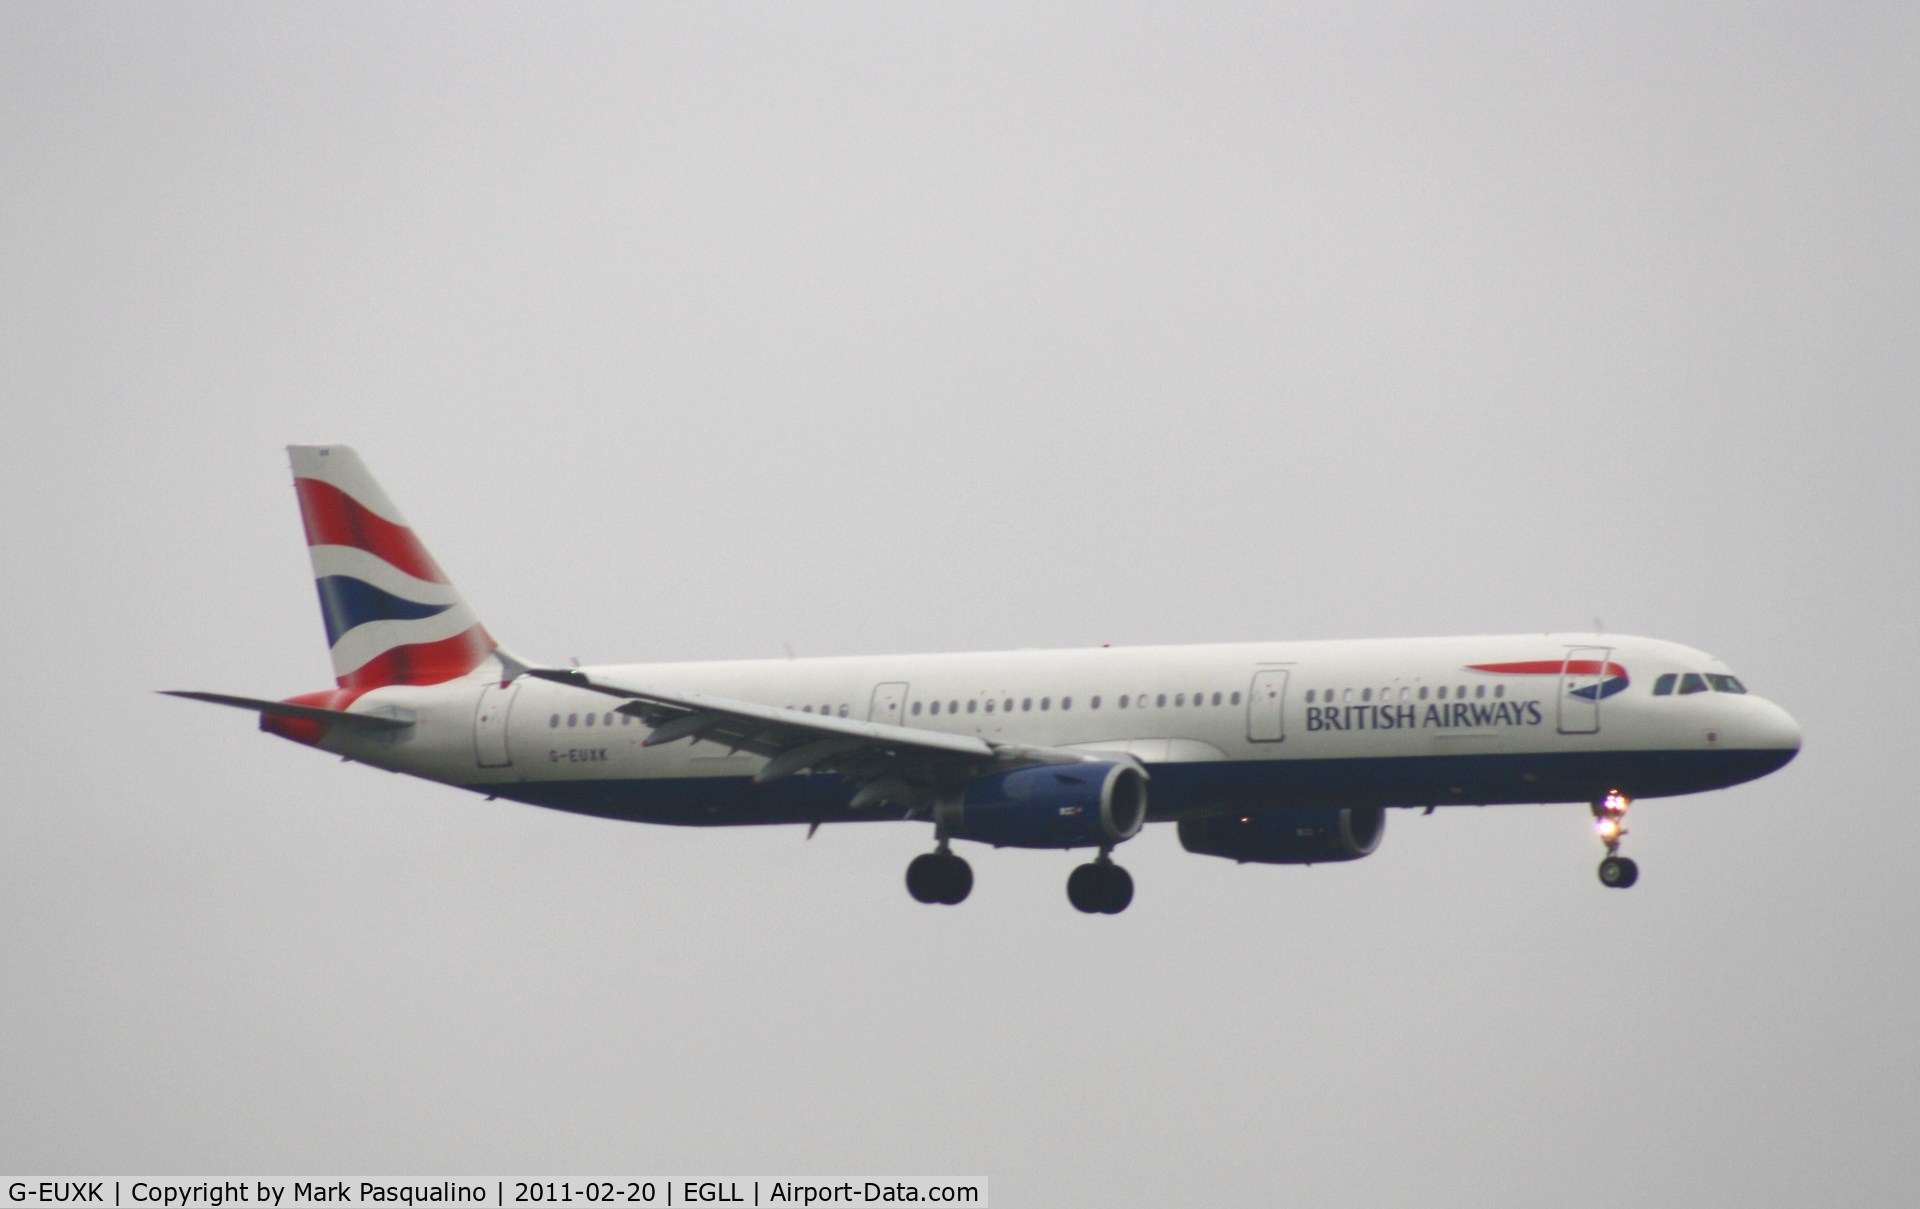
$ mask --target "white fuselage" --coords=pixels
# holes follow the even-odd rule
[[[1151,771],[1153,819],[1252,805],[1416,805],[1586,800],[1619,788],[1637,797],[1691,792],[1750,780],[1785,763],[1799,747],[1798,729],[1784,710],[1756,695],[1728,690],[1653,695],[1660,676],[1731,677],[1724,665],[1695,649],[1662,641],[1607,634],[1538,635],[1209,645],[634,665],[584,670],[658,688],[1039,747],[1125,752]],[[393,737],[331,734],[322,745],[368,763],[539,804],[641,820],[721,824],[899,816],[898,810],[834,815],[835,777],[802,777],[766,787],[749,784],[764,760],[698,739],[648,747],[650,729],[600,693],[527,677],[506,685],[477,676],[443,685],[374,689],[353,705],[355,712],[398,711],[416,723]]]

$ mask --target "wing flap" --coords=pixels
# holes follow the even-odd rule
[[[739,739],[740,748],[771,756],[786,749],[798,736],[859,738],[865,746],[992,760],[997,748],[980,738],[805,712],[687,691],[668,691],[580,669],[529,669],[531,676],[627,699],[622,709],[657,727],[648,745],[659,745],[698,733],[705,738]]]
[[[979,738],[819,714],[681,690],[668,690],[582,669],[528,669],[527,675],[623,699],[618,712],[631,714],[654,729],[645,744],[657,747],[683,739],[710,741],[767,758],[767,764],[754,776],[754,784],[765,784],[804,772],[835,772],[856,788],[848,807],[851,812],[892,801],[913,809],[927,806],[941,789],[963,783],[986,765],[1005,760],[1011,753]]]

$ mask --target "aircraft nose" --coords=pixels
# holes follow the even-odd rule
[[[1782,752],[1789,761],[1799,751],[1802,741],[1802,733],[1795,719],[1784,709],[1770,701],[1760,700],[1755,703],[1760,706],[1752,727],[1754,746]]]

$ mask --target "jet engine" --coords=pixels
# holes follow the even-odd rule
[[[1075,763],[1032,766],[982,777],[969,783],[959,796],[942,801],[936,808],[936,818],[947,835],[979,841],[1002,847],[1043,848],[1109,847],[1132,837],[1142,828],[1147,812],[1146,774],[1132,763]]]
[[[1177,826],[1182,846],[1193,853],[1229,858],[1243,863],[1306,864],[1355,860],[1369,855],[1377,849],[1384,831],[1386,809],[1377,806],[1354,808],[1273,809],[1255,813],[1184,819]]]

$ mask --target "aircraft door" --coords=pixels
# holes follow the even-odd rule
[[[1256,671],[1250,688],[1248,707],[1248,739],[1252,742],[1277,742],[1285,739],[1284,718],[1285,697],[1289,679],[1289,670],[1268,668]]]
[[[1558,700],[1558,729],[1561,734],[1594,734],[1600,730],[1600,704],[1611,648],[1580,647],[1569,649],[1561,673]]]
[[[505,685],[490,682],[484,686],[479,697],[474,718],[474,737],[476,761],[481,768],[511,766],[508,744],[508,721],[513,701],[520,687],[517,679]]]
[[[897,726],[902,724],[904,707],[909,686],[906,682],[889,682],[878,685],[873,692],[870,706],[869,721]]]

